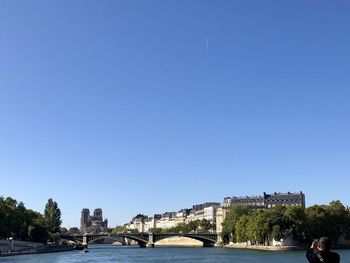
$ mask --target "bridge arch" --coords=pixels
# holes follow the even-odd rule
[[[62,240],[66,240],[72,242],[76,244],[81,243],[83,243],[83,237],[81,236],[61,236],[61,237]]]
[[[118,236],[119,236],[133,240],[137,242],[138,242],[139,246],[144,247],[145,247],[148,242],[149,235],[148,237],[148,235],[142,236],[144,235],[136,235],[122,234],[118,234]]]
[[[148,242],[149,235],[144,233],[140,234],[115,234],[117,235],[109,234],[89,235],[77,235],[73,236],[67,235],[61,235],[61,239],[68,240],[75,243],[86,243],[86,244],[94,242],[98,240],[105,239],[109,239],[119,241],[121,237],[122,238],[128,238],[128,239],[136,241],[142,247],[146,246]]]
[[[112,236],[107,235],[105,236],[101,236],[93,238],[88,241],[89,243],[93,243],[99,240],[107,239],[108,240],[116,241],[120,243],[125,244],[125,240],[120,240],[124,237]]]

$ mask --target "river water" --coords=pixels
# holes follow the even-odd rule
[[[121,247],[106,245],[91,245],[89,249],[89,253],[83,253],[80,251],[76,251],[56,253],[46,254],[26,255],[0,258],[0,263],[70,263],[91,263],[100,262],[104,263],[113,262],[159,262],[157,263],[176,262],[188,263],[195,262],[204,262],[227,263],[229,262],[238,263],[298,263],[307,262],[304,251],[275,252],[235,249],[215,248],[171,248],[167,247],[149,248],[127,247]],[[340,254],[342,263],[350,263],[350,250],[341,250],[337,252]]]

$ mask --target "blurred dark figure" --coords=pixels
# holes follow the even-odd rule
[[[327,237],[323,237],[318,241],[319,240],[314,240],[312,244],[310,249],[307,251],[306,256],[309,262],[312,263],[339,263],[340,261],[340,257],[337,253],[330,251],[331,247],[331,240]]]

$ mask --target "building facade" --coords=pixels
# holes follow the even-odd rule
[[[255,196],[235,197],[237,196],[230,197],[226,197],[223,202],[222,207],[229,207],[237,205],[241,205],[248,206],[254,209],[265,208],[270,208],[278,204],[286,206],[300,206],[305,208],[305,196],[301,191],[298,193],[278,193],[276,192],[272,194],[268,194],[264,191],[262,196]]]
[[[273,207],[277,205],[282,205],[287,207],[292,206],[300,206],[305,209],[305,195],[301,191],[297,193],[290,193],[292,192],[284,193],[278,193],[276,192],[272,194],[268,194],[265,192],[263,192],[263,195],[258,196],[232,197],[228,197],[224,198],[221,208],[217,209],[216,220],[216,231],[219,235],[222,231],[222,224],[224,221],[227,211],[229,207],[242,205],[243,206],[247,206],[253,209],[268,209]]]
[[[208,220],[215,226],[212,230],[218,233],[222,233],[222,224],[224,221],[227,211],[229,207],[241,205],[249,207],[253,209],[267,209],[279,204],[285,206],[300,206],[305,208],[305,196],[302,192],[296,193],[278,193],[268,194],[263,191],[263,195],[254,196],[236,197],[236,196],[224,198],[223,203],[211,202],[193,205],[191,209],[182,209],[177,212],[166,212],[162,214],[155,214],[154,217],[149,217],[140,214],[133,218],[131,222],[125,226],[130,230],[137,230],[139,232],[149,232],[155,228],[160,228],[167,229],[172,228],[184,223],[187,224],[192,221],[199,220]],[[82,210],[82,220],[87,218],[88,211]]]
[[[176,217],[175,222],[176,220],[176,225],[182,224],[186,223],[186,220],[189,215],[190,211],[190,209],[182,209],[176,213]]]
[[[173,228],[181,224],[186,224],[192,221],[205,219],[209,221],[215,225],[216,211],[220,207],[220,203],[214,202],[208,203],[193,205],[192,209],[182,209],[177,212],[166,212],[162,214],[155,214],[154,217],[150,217],[140,214],[134,217],[129,223],[125,225],[129,231],[136,230],[139,232],[150,232],[153,228],[157,228],[168,229]]]
[[[176,217],[177,213],[175,212],[165,212],[156,222],[156,227],[158,228],[162,228],[167,229],[172,228],[176,226]]]

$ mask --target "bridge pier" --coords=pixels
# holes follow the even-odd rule
[[[203,247],[214,247],[215,245],[215,243],[209,242],[203,242]]]
[[[148,240],[149,239],[147,244],[146,247],[151,248],[155,247],[154,246],[153,235],[153,233],[151,233],[150,232],[149,236]]]
[[[223,245],[222,239],[220,234],[218,234],[217,241],[215,244],[216,247],[222,247]]]
[[[89,235],[85,234],[83,236],[83,241],[82,246],[83,244],[84,248],[87,248],[88,246],[88,236]]]
[[[140,248],[146,248],[147,246],[147,244],[143,242],[139,241],[138,240],[138,244]]]

